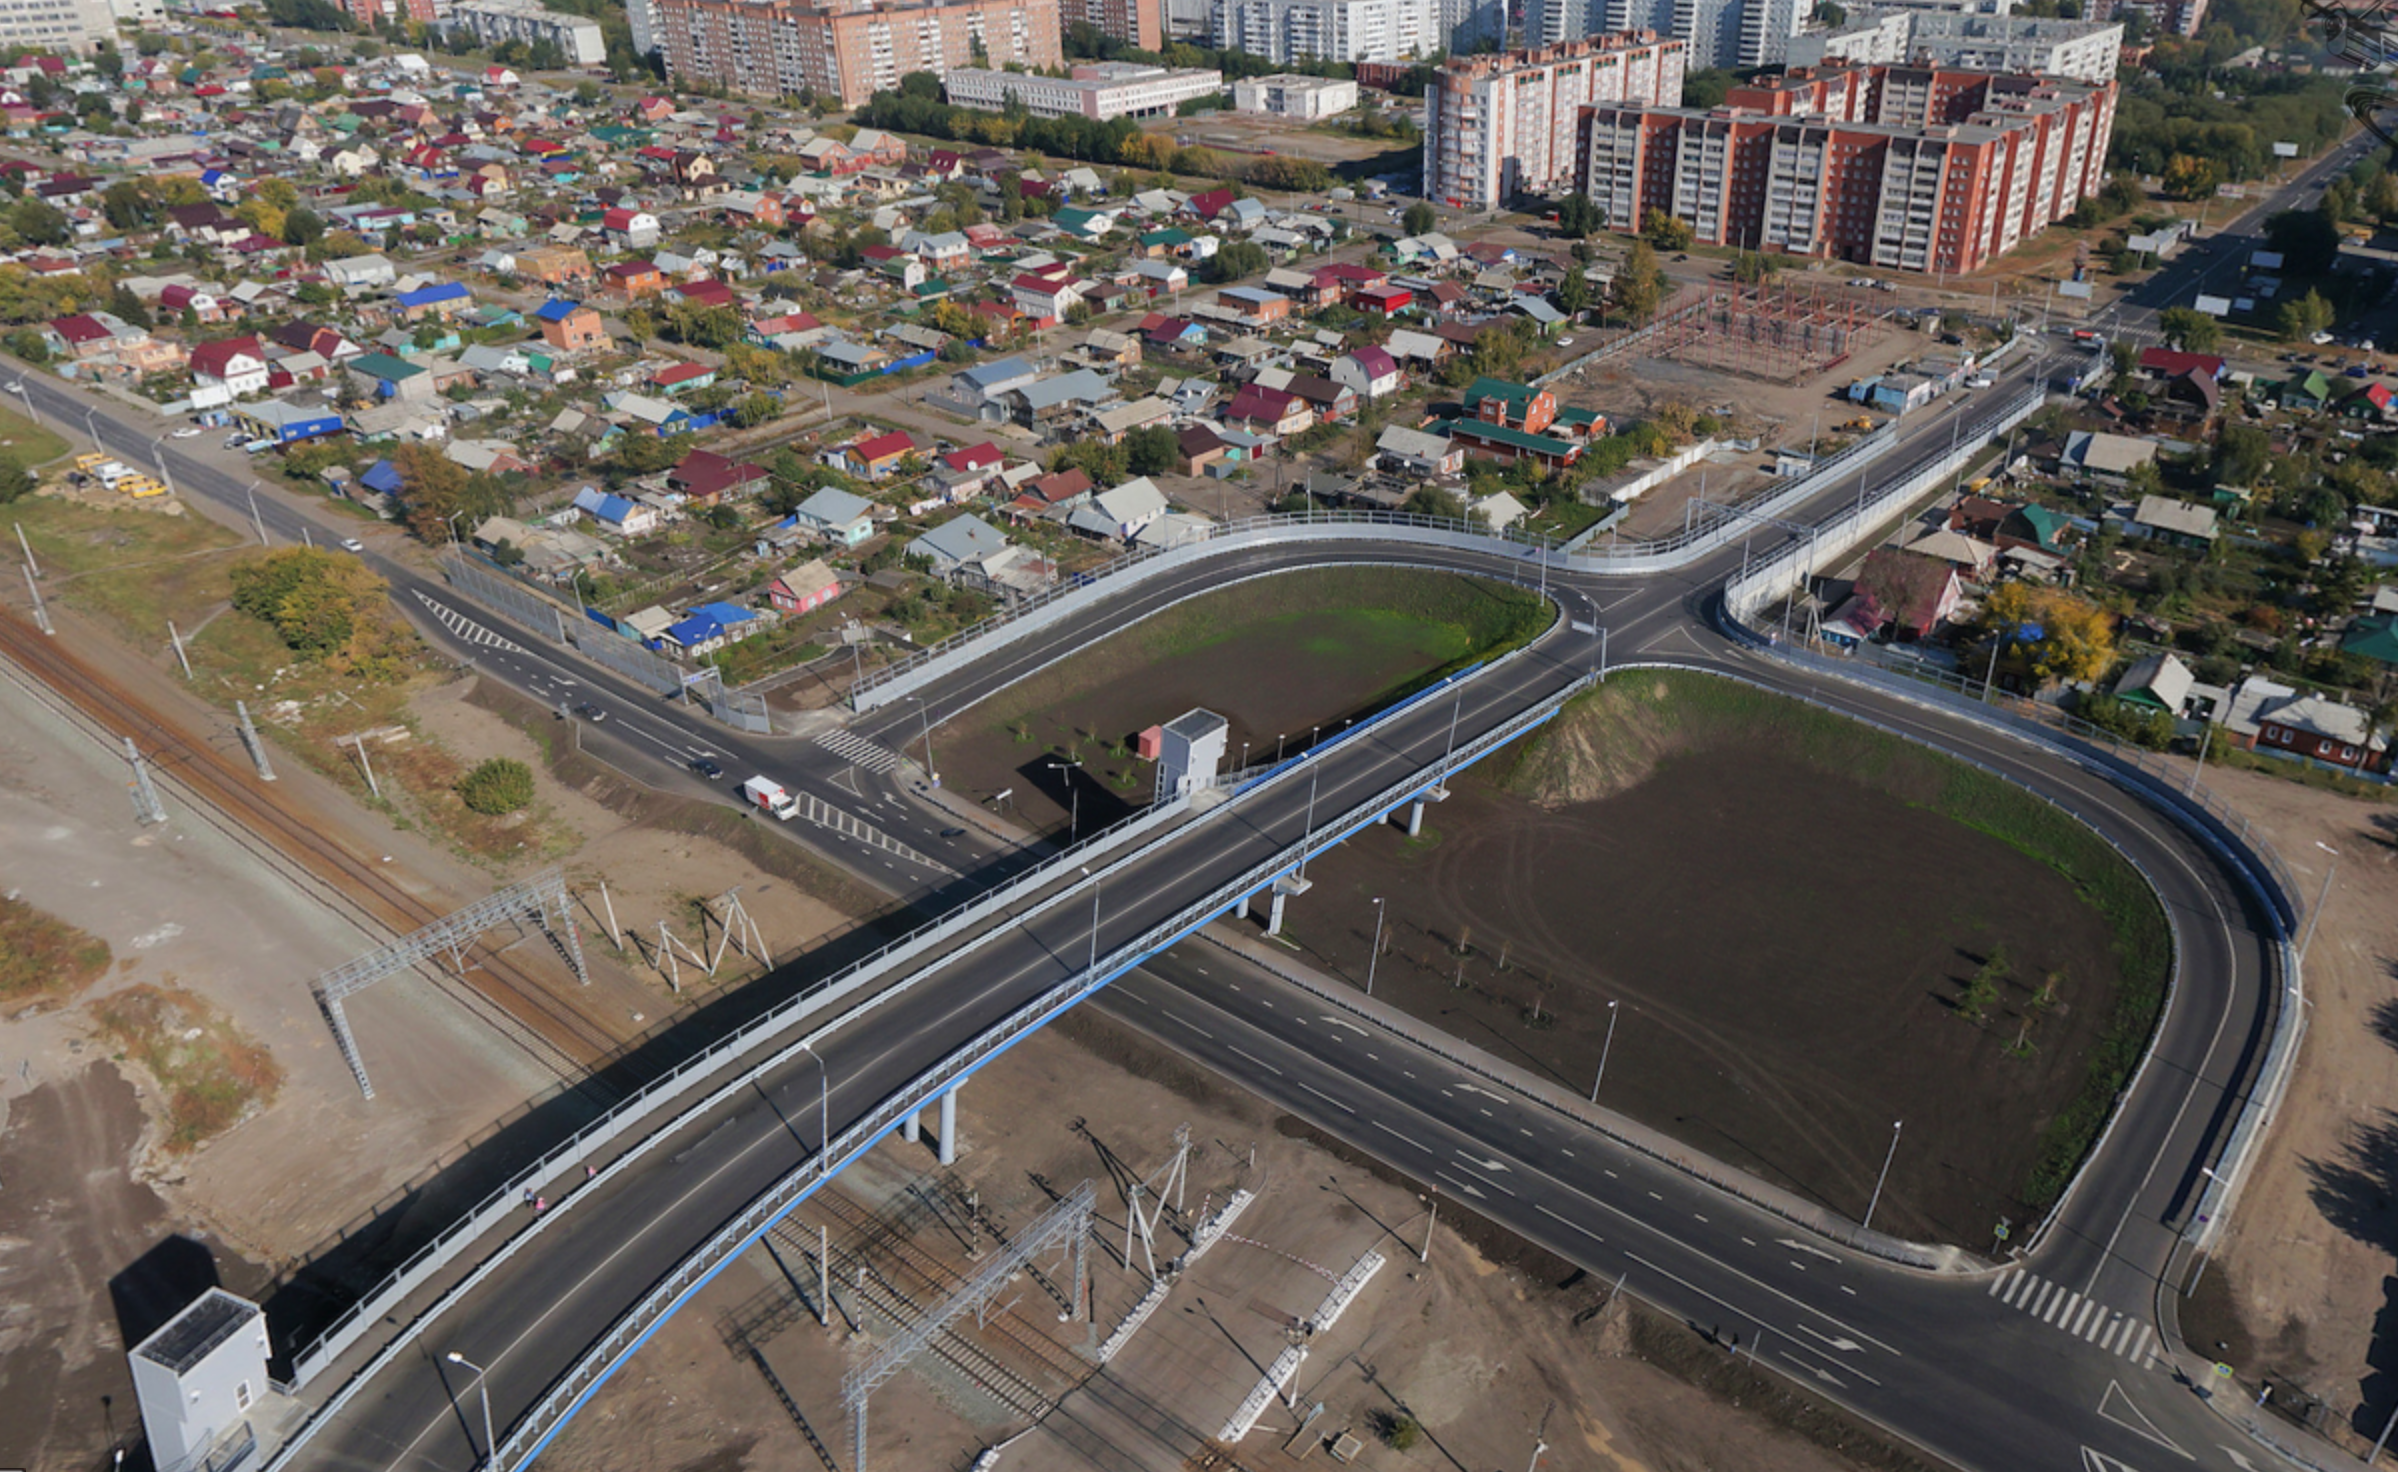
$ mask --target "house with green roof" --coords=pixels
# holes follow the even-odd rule
[[[2333,390],[2331,381],[2320,370],[2310,370],[2304,374],[2285,381],[2277,387],[2276,400],[2283,409],[2292,411],[2319,412],[2329,403]]]
[[[2355,618],[2343,633],[2341,640],[2342,653],[2362,656],[2389,665],[2398,666],[2398,614],[2376,614]]]

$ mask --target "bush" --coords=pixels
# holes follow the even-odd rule
[[[485,760],[457,783],[457,790],[463,802],[472,811],[489,816],[501,816],[519,811],[531,805],[534,793],[531,769],[523,762],[508,758],[495,757]]]

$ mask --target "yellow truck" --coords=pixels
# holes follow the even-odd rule
[[[150,476],[137,474],[120,478],[115,484],[115,489],[137,499],[166,494],[166,487]]]

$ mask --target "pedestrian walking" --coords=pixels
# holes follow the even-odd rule
[[[537,1215],[546,1211],[547,1202],[545,1197],[536,1197],[534,1204],[534,1210]]]
[[[524,1202],[529,1207],[534,1205],[536,1200],[535,1194],[531,1189],[527,1189],[524,1193]]]
[[[588,1164],[586,1166],[586,1181],[587,1183],[594,1179],[596,1175],[596,1168]]]

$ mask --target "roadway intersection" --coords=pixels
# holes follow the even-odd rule
[[[2089,1467],[2085,1447],[2132,1469],[2264,1460],[2169,1377],[2152,1310],[2200,1169],[2211,1161],[2269,1022],[2267,937],[2214,858],[2177,826],[2077,767],[1964,722],[1872,693],[1800,676],[1720,638],[1707,623],[1708,592],[1740,563],[1736,546],[1679,573],[1639,579],[1556,576],[1552,591],[1604,614],[1614,664],[1654,657],[1729,669],[1854,710],[2020,774],[2096,821],[2157,877],[2182,936],[2181,975],[2151,1069],[2080,1189],[2021,1273],[1946,1278],[1899,1270],[1826,1243],[1526,1104],[1465,1092],[1462,1075],[1390,1038],[1366,1050],[1344,1031],[1307,1021],[1309,998],[1256,971],[1232,984],[1230,960],[1191,947],[1152,959],[1100,1003],[1285,1107],[1412,1173],[1453,1182],[1481,1211],[1598,1273],[1632,1272],[1632,1291],[1700,1324],[1763,1329],[1762,1356],[1901,1434],[1971,1468]],[[476,1455],[456,1376],[438,1358],[453,1347],[484,1366],[505,1426],[633,1300],[742,1204],[808,1160],[818,1138],[816,1066],[804,1063],[762,1080],[751,1102],[695,1126],[545,1222],[537,1251],[524,1253],[448,1312],[321,1431],[290,1465],[467,1469]],[[544,701],[589,700],[609,713],[584,738],[652,780],[676,780],[691,753],[775,775],[965,871],[979,868],[976,850],[938,837],[947,816],[912,800],[903,769],[873,771],[830,745],[736,734],[570,658],[469,604],[401,559],[376,557],[400,603],[439,645]],[[976,1030],[1076,970],[1092,937],[1083,893],[1029,911],[967,963],[933,979],[942,1006],[878,1008],[826,1042],[825,1103],[834,1133]],[[1302,835],[1307,783],[1284,780],[1226,815],[1186,827],[1106,874],[1100,944],[1113,947],[1175,910],[1183,898]],[[924,693],[935,724],[1027,667],[1203,584],[1347,558],[1391,559],[1390,546],[1325,542],[1252,549],[1147,583]],[[1318,762],[1323,812],[1383,790],[1440,752],[1451,710],[1424,706],[1383,723]],[[1467,683],[1455,709],[1465,737],[1574,682],[1596,663],[1595,640],[1560,627],[1531,653]],[[2018,368],[2003,385],[1922,417],[1867,475],[1876,484],[1942,452],[2038,370]],[[87,421],[111,451],[146,462],[160,443],[110,405],[28,374],[24,388],[46,417]],[[249,518],[247,487],[219,463],[166,445],[178,489]],[[340,533],[269,492],[256,511],[271,537],[326,541]],[[944,886],[945,875],[872,854],[844,857],[896,890]],[[1513,558],[1409,548],[1407,560],[1522,579]],[[887,748],[928,716],[905,701],[854,728]],[[1849,497],[1835,494],[1801,519],[1841,515]]]

